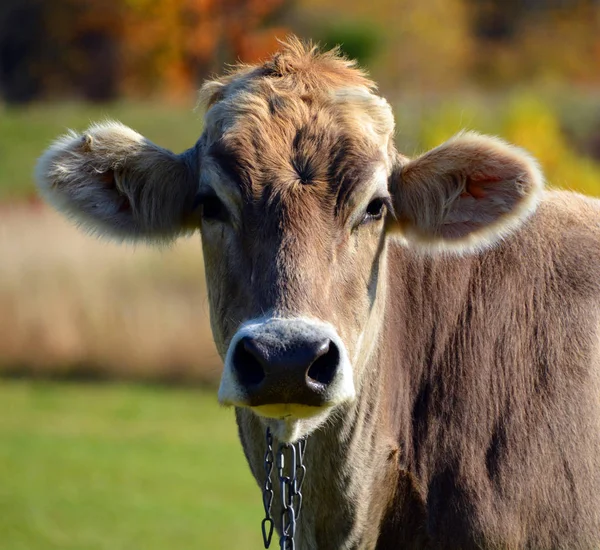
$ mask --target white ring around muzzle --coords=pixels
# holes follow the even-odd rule
[[[355,398],[356,394],[351,363],[345,346],[337,332],[331,324],[313,319],[300,317],[296,318],[285,318],[266,317],[251,320],[243,324],[233,337],[231,341],[226,355],[224,369],[218,394],[220,404],[244,407],[248,406],[246,392],[238,380],[233,364],[234,351],[241,339],[246,337],[257,338],[266,335],[271,339],[279,339],[279,343],[284,345],[286,341],[290,341],[307,333],[312,335],[317,331],[336,345],[339,351],[339,364],[333,379],[327,388],[326,403],[318,412]]]

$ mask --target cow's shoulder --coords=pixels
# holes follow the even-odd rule
[[[574,192],[558,190],[548,190],[543,193],[539,211],[543,218],[545,224],[551,225],[567,223],[572,227],[578,226],[582,230],[586,228],[593,233],[600,233],[600,200]]]
[[[550,277],[557,284],[549,285],[559,292],[568,291],[575,295],[586,296],[595,295],[600,297],[600,231],[600,200],[567,191],[547,191],[544,195],[537,211],[529,222],[523,227],[522,234],[518,236],[515,243],[519,248],[519,259],[525,269],[536,271],[540,277],[544,271],[544,278],[548,281]]]

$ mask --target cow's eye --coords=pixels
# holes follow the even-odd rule
[[[227,209],[219,198],[214,195],[209,195],[201,198],[202,212],[202,219],[210,221],[226,221],[228,217]]]
[[[380,220],[383,216],[385,212],[386,207],[386,203],[385,199],[381,198],[376,198],[371,201],[367,207],[362,223],[367,223],[371,221]]]

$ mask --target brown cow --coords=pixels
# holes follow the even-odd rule
[[[497,139],[465,132],[413,161],[397,153],[392,142],[393,118],[387,102],[374,94],[374,85],[350,61],[291,40],[271,59],[260,66],[245,66],[203,86],[202,97],[208,107],[204,132],[194,147],[177,156],[118,123],[105,123],[56,141],[40,160],[37,175],[41,192],[53,205],[89,230],[123,239],[167,240],[199,227],[202,237],[214,337],[225,366],[218,399],[235,407],[243,446],[256,479],[262,486],[265,426],[270,426],[277,440],[292,441],[309,434],[304,502],[296,543],[298,548],[583,549],[600,548],[600,386],[599,381],[600,203],[572,193],[545,191],[537,164],[524,152]]]

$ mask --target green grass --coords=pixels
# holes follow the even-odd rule
[[[71,129],[80,131],[85,129],[90,123],[110,119],[117,119],[159,144],[176,152],[180,152],[192,146],[200,136],[202,124],[200,114],[193,112],[193,105],[178,106],[156,103],[128,103],[124,102],[105,105],[92,105],[80,103],[54,103],[33,105],[22,108],[4,108],[0,104],[0,199],[11,199],[34,195],[33,173],[36,160],[53,139]]]
[[[238,548],[243,549],[260,548],[261,498],[242,453],[231,411],[219,408],[214,394],[203,391],[121,385],[95,385],[0,381],[0,399],[3,413],[0,419],[0,550],[167,550]]]

